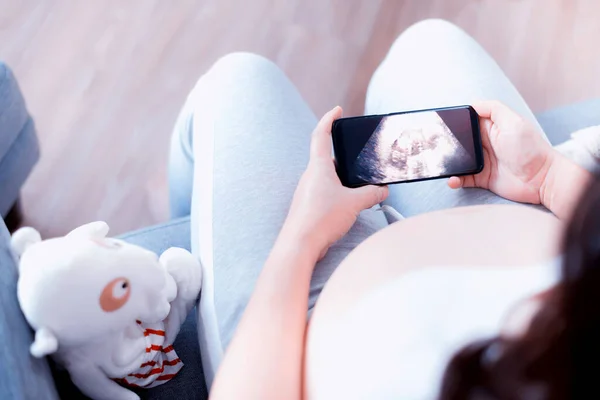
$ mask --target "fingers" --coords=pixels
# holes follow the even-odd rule
[[[480,117],[483,118],[490,118],[492,113],[492,109],[495,107],[498,102],[494,101],[477,101],[472,104],[472,106]]]
[[[331,131],[333,122],[337,119],[341,118],[342,114],[342,109],[338,105],[336,107],[324,115],[319,122],[313,132],[311,143],[311,158],[320,157],[324,157],[331,158],[332,148]]]
[[[491,120],[496,123],[501,122],[499,123],[505,124],[517,121],[521,119],[520,115],[501,102],[493,100],[486,101],[475,102],[472,106],[476,111],[478,115],[482,118],[487,118]]]
[[[463,179],[460,178],[462,177],[451,177],[447,182],[448,186],[452,189],[458,189],[462,187],[463,183]]]
[[[454,176],[450,178],[447,182],[448,186],[452,189],[468,188],[472,187],[476,187],[475,177],[472,175],[467,175],[469,176],[464,176],[458,177]]]
[[[350,189],[353,195],[356,200],[356,206],[362,210],[370,208],[377,204],[382,202],[389,196],[389,191],[387,186],[364,186],[359,188],[354,189]]]
[[[491,118],[495,114],[504,112],[507,107],[502,103],[498,101],[494,100],[487,100],[483,101],[479,101],[475,102],[472,106],[476,111],[480,117],[485,118]]]

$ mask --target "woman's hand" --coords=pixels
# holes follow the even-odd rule
[[[452,188],[473,187],[485,188],[509,200],[526,203],[539,204],[543,202],[541,191],[555,154],[553,149],[536,127],[503,104],[495,101],[487,101],[472,105],[480,116],[481,131],[484,155],[484,169],[480,174],[461,177],[451,177],[447,184]]]
[[[319,122],[312,135],[309,163],[297,187],[290,210],[282,231],[282,235],[291,235],[303,244],[307,245],[322,258],[332,244],[343,237],[350,229],[355,222],[360,212],[385,200],[388,194],[388,189],[384,186],[365,186],[360,188],[352,189],[343,186],[336,173],[332,155],[332,148],[331,129],[334,120],[343,116],[341,107],[336,107],[325,115]]]

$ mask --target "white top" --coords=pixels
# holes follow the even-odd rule
[[[432,268],[411,272],[380,288],[362,299],[347,313],[326,327],[330,340],[314,342],[315,347],[311,349],[311,367],[309,371],[309,397],[319,399],[339,398],[350,399],[435,399],[438,395],[445,368],[452,357],[464,346],[474,341],[494,337],[506,328],[507,316],[524,300],[555,285],[559,279],[560,258],[540,265],[517,268]]]

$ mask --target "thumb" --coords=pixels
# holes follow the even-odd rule
[[[388,197],[389,191],[387,186],[365,186],[358,188],[352,190],[355,201],[356,206],[362,210],[373,207],[375,205],[382,202]]]

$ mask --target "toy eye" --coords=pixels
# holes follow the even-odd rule
[[[100,296],[100,305],[102,309],[107,312],[115,311],[122,307],[129,299],[131,290],[131,286],[128,279],[121,277],[113,280],[105,286]]]

